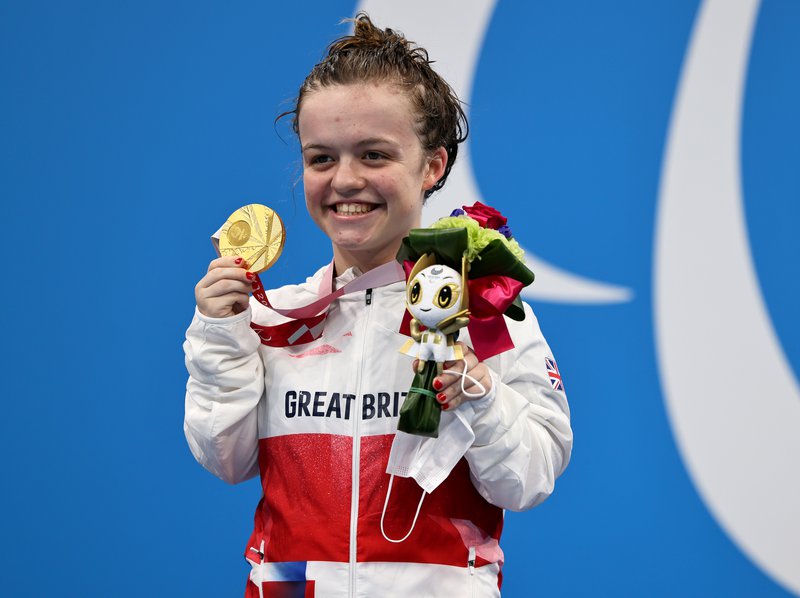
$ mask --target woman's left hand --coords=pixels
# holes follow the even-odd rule
[[[479,360],[470,347],[458,341],[463,351],[463,360],[445,362],[443,369],[458,372],[457,374],[451,373],[443,373],[434,378],[433,385],[437,395],[437,399],[445,411],[450,411],[467,401],[479,400],[488,394],[492,388],[492,380],[489,368]],[[462,391],[462,373],[466,361],[466,375],[463,379],[463,388],[473,396],[465,395]],[[475,383],[473,379],[480,384]]]

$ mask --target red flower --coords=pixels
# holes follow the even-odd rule
[[[507,218],[503,216],[500,212],[495,209],[480,202],[477,202],[471,207],[464,206],[464,210],[468,216],[477,221],[482,227],[496,230],[507,223]]]

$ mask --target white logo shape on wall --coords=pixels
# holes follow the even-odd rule
[[[657,349],[664,393],[671,422],[684,461],[707,506],[733,540],[755,563],[785,586],[800,593],[800,466],[800,390],[777,340],[760,294],[747,240],[739,179],[739,134],[744,77],[759,0],[706,0],[700,9],[679,86],[663,165],[654,258],[654,306]],[[496,0],[477,0],[459,5],[458,11],[449,2],[363,0],[357,8],[366,10],[379,22],[392,24],[429,49],[443,75],[463,99],[469,99],[477,60]],[[627,301],[633,296],[629,289],[589,280],[559,270],[526,251],[527,262],[538,275],[529,298],[567,303],[599,303]],[[466,198],[480,198],[467,147],[463,151],[463,165],[453,172],[443,192],[425,211],[426,222],[448,214]]]
[[[740,128],[745,77],[751,39],[758,8],[758,0],[706,0],[699,11],[677,94],[663,166],[655,242],[654,308],[657,348],[663,388],[670,419],[684,461],[708,508],[737,545],[758,565],[786,587],[800,593],[800,390],[778,341],[761,296],[747,237],[740,181]]]
[[[402,2],[392,2],[384,0],[362,0],[356,10],[366,10],[378,23],[388,23],[424,46],[437,61],[437,69],[453,87],[459,97],[467,103],[471,95],[474,74],[479,55],[496,0],[475,0],[457,5],[451,3],[426,0],[406,0]],[[557,268],[526,250],[526,262],[537,277],[537,282],[522,291],[525,298],[564,303],[591,304],[627,302],[634,296],[630,289],[588,279]],[[468,145],[459,151],[459,166],[451,172],[445,187],[424,210],[423,218],[426,224],[447,215],[463,204],[482,199],[473,172]]]

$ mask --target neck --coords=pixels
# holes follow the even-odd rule
[[[335,275],[338,276],[351,267],[355,267],[363,273],[367,272],[382,265],[390,262],[395,259],[396,251],[390,254],[386,253],[372,254],[365,255],[357,252],[352,252],[341,250],[334,246],[333,250],[334,258]]]

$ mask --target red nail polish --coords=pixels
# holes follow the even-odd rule
[[[432,384],[433,388],[436,390],[441,390],[443,386],[443,383],[437,378],[435,378]]]
[[[249,280],[253,280],[254,278],[254,274],[251,272],[246,272],[246,278]]]
[[[442,392],[437,394],[436,397],[439,402],[443,402],[445,401],[447,397],[446,397],[445,393]]]
[[[259,287],[258,283],[254,281],[252,284],[252,288],[254,289],[258,289]]]
[[[241,257],[237,257],[235,260],[236,265],[237,264],[241,264],[242,260],[242,258]]]

